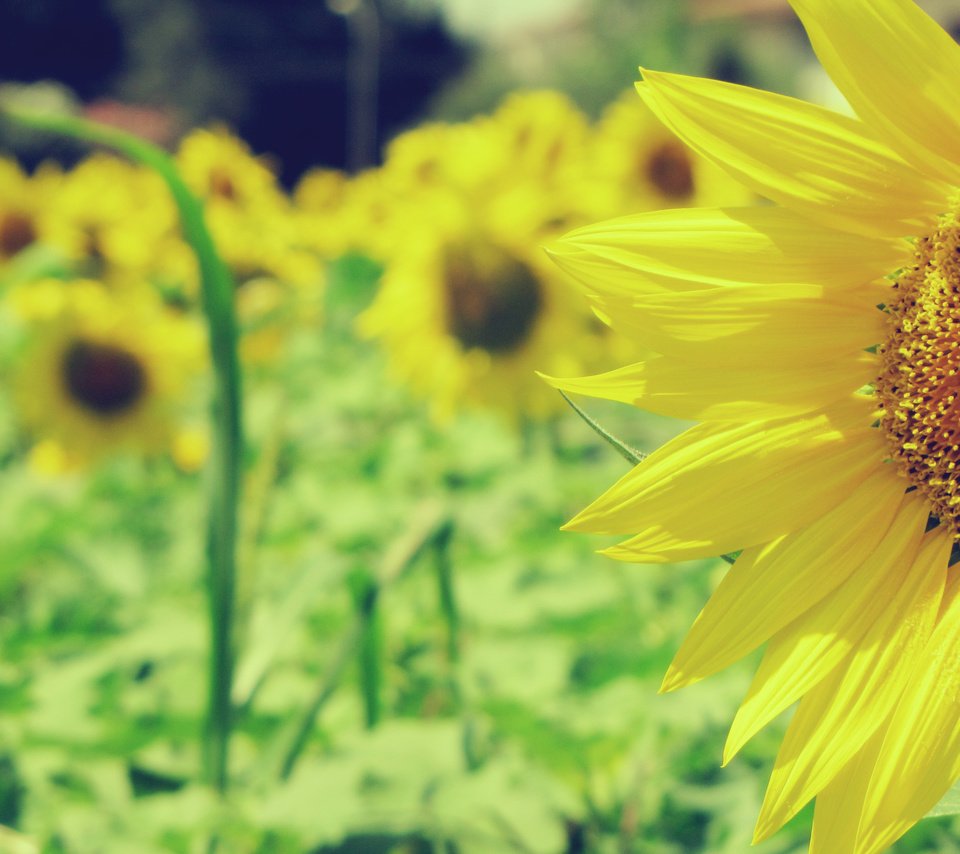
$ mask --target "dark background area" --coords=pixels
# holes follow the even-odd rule
[[[159,141],[169,143],[189,127],[220,121],[230,125],[257,153],[270,152],[287,185],[311,166],[358,167],[374,163],[385,139],[422,118],[432,97],[468,64],[470,47],[450,34],[438,12],[413,14],[398,3],[368,2],[334,6],[315,0],[139,0],[0,0],[0,80],[19,82],[55,81],[71,89],[81,103],[103,117],[107,103],[111,115],[135,124],[149,118]],[[357,119],[348,105],[366,100],[371,115],[362,120],[376,125],[367,151],[350,150]],[[35,150],[28,159],[34,162],[52,152]]]

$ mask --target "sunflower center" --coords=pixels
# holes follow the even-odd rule
[[[960,462],[960,225],[953,221],[917,243],[914,265],[906,269],[894,284],[893,295],[887,307],[889,328],[887,339],[880,349],[882,369],[875,388],[882,408],[881,425],[887,435],[895,458],[909,479],[930,501],[934,514],[960,535],[960,491],[957,484],[957,467]]]
[[[30,216],[21,212],[10,211],[0,217],[0,257],[11,258],[25,248],[35,242],[38,236],[33,220]]]
[[[132,353],[114,345],[77,341],[69,345],[62,357],[63,377],[67,392],[73,400],[97,415],[108,416],[118,415],[132,408],[146,391],[146,375],[141,363]]]
[[[236,186],[230,174],[219,167],[215,167],[209,174],[209,191],[213,196],[222,198],[229,201],[236,201],[238,194]]]
[[[493,250],[486,252],[458,250],[448,254],[445,271],[446,317],[448,330],[465,349],[480,348],[492,353],[507,353],[520,347],[529,336],[543,304],[543,295],[540,283],[528,266],[505,254]]]
[[[671,140],[658,147],[648,156],[643,165],[644,178],[648,181],[663,195],[672,199],[685,199],[690,197],[694,190],[694,181],[691,161],[687,150],[680,142]]]

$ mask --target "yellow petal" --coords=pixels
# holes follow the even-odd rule
[[[615,297],[630,297],[662,290],[701,290],[707,287],[742,284],[817,283],[829,287],[858,285],[885,275],[907,263],[913,252],[905,241],[854,236],[811,221],[785,209],[770,207],[672,210],[648,212],[579,228],[550,245],[549,252],[560,266],[583,283],[588,292]]]
[[[871,736],[864,745],[817,797],[810,843],[808,854],[853,854],[855,849],[863,801],[872,771],[889,723],[890,715],[887,719]]]
[[[905,500],[886,534],[877,544],[874,551],[863,555],[863,560],[851,576],[828,596],[772,638],[756,675],[731,727],[724,753],[724,763],[728,762],[752,736],[834,671],[858,644],[873,623],[883,619],[889,601],[896,597],[904,576],[904,566],[910,566],[917,552],[929,512],[926,502],[911,493]]]
[[[607,313],[616,318],[618,328],[628,330],[643,347],[694,364],[726,366],[808,367],[856,357],[860,352],[884,339],[885,315],[875,307],[876,295],[859,292],[822,296],[818,285],[749,285],[639,297],[629,303],[600,303],[611,307]]]
[[[864,122],[905,158],[925,171],[934,170],[946,180],[960,183],[960,119],[954,106],[960,77],[960,46],[912,0],[791,0],[826,71]]]
[[[863,123],[804,102],[732,84],[656,72],[644,72],[645,82],[638,86],[641,96],[662,121],[692,148],[762,195],[821,222],[854,232],[887,236],[912,235],[929,228],[945,208],[951,188],[928,179],[873,136]]]
[[[855,854],[875,854],[888,846],[928,812],[960,777],[960,728],[956,725],[960,712],[960,668],[956,665],[960,644],[960,597],[956,583],[948,584],[949,598],[941,612],[939,621],[921,656],[921,661],[904,687],[901,699],[892,717],[868,786],[860,822],[860,835]]]
[[[869,782],[892,718],[892,712],[870,737],[866,743],[817,797],[809,854],[834,854],[855,851],[861,814]],[[950,609],[960,592],[960,572],[948,571],[948,578],[937,619],[938,623]]]
[[[915,561],[896,568],[888,588],[892,593],[883,606],[882,612],[855,646],[850,656],[802,699],[780,747],[756,829],[755,842],[769,837],[824,788],[890,715],[912,673],[921,665],[920,654],[932,632],[943,595],[953,538],[950,532],[940,529],[926,535]]]
[[[605,552],[616,558],[641,562],[667,562],[715,555],[768,541],[805,526],[837,504],[881,462],[886,453],[878,433],[867,426],[872,418],[872,402],[859,397],[821,412],[795,419],[739,425],[709,424],[695,426],[653,453],[565,526],[572,529],[603,533],[640,532],[630,540]]]
[[[880,466],[844,500],[808,527],[766,545],[745,550],[721,582],[698,617],[672,663],[664,680],[663,690],[675,690],[721,670],[746,655],[831,593],[855,570],[888,528],[903,500],[905,483],[891,465]]]
[[[853,358],[844,359],[829,370],[811,370],[806,366],[778,368],[761,365],[740,367],[712,364],[692,365],[677,359],[657,357],[596,376],[565,379],[544,377],[552,386],[565,391],[628,403],[666,416],[697,421],[713,420],[742,421],[770,420],[803,414],[845,397],[877,376],[877,358],[870,353],[862,353]]]

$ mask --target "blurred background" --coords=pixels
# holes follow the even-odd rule
[[[340,0],[336,2],[176,0],[159,5],[148,0],[108,0],[21,2],[5,0],[0,45],[0,71],[7,81],[60,83],[91,115],[119,122],[164,143],[172,143],[189,128],[217,121],[228,123],[257,153],[270,153],[288,186],[312,165],[351,168],[374,165],[391,136],[427,118],[462,119],[493,108],[504,94],[518,87],[553,87],[569,93],[580,106],[593,115],[628,86],[638,64],[741,81],[763,79],[787,92],[821,92],[800,30],[784,0],[697,0],[690,2],[583,0],[471,3],[466,0]],[[937,5],[949,22],[952,4],[947,0]]]
[[[169,151],[182,178],[203,201],[209,229],[234,281],[245,398],[229,789],[219,798],[200,782],[210,662],[203,526],[211,442],[207,411],[211,388],[198,264],[181,233],[176,209],[158,176],[110,151],[0,120],[0,806],[0,852],[314,852],[318,854],[739,854],[746,851],[785,720],[762,732],[726,770],[719,767],[725,731],[749,682],[755,659],[677,694],[658,696],[659,683],[684,634],[728,565],[721,560],[655,567],[617,563],[595,553],[611,539],[560,532],[560,526],[628,471],[628,464],[536,372],[563,378],[607,371],[645,358],[645,347],[615,315],[616,297],[559,272],[542,249],[564,233],[600,220],[676,207],[759,203],[717,168],[670,137],[632,93],[638,65],[751,85],[845,109],[783,0],[0,0],[0,99],[85,117],[130,132]],[[641,412],[626,403],[577,397],[575,402],[629,447],[648,452],[683,430],[682,411]],[[955,819],[947,817],[921,823],[895,851],[960,853]],[[811,807],[756,851],[775,854],[806,851]],[[954,33],[960,25],[960,1],[921,3]],[[607,258],[596,269],[629,279],[630,271]]]

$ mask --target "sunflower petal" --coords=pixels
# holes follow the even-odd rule
[[[552,243],[548,250],[558,264],[583,283],[587,292],[625,298],[666,290],[695,290],[733,284],[817,283],[829,287],[850,287],[874,280],[906,264],[913,254],[907,242],[851,235],[806,219],[784,208],[748,208],[672,210],[643,213],[583,227]]]
[[[716,366],[783,367],[830,363],[853,357],[883,339],[886,327],[884,314],[874,308],[877,295],[859,292],[823,298],[817,285],[795,285],[739,286],[681,293],[650,295],[635,299],[631,304],[601,303],[623,328],[629,330],[645,348],[691,363]]]
[[[838,851],[855,852],[861,815],[871,776],[882,746],[887,734],[892,716],[892,711],[852,759],[845,765],[824,790],[817,795],[809,854],[834,854]],[[960,592],[960,573],[949,572],[937,619],[937,624],[953,609]]]
[[[708,424],[695,426],[656,451],[570,522],[565,528],[600,533],[641,532],[621,545],[605,551],[613,557],[641,562],[662,562],[711,556],[765,542],[810,523],[839,501],[883,461],[883,443],[869,425],[873,402],[860,398],[852,398],[827,410],[796,419],[743,425]]]
[[[762,195],[819,221],[854,232],[894,237],[914,234],[932,225],[950,197],[950,187],[928,179],[871,135],[869,129],[858,121],[802,101],[741,86],[679,75],[644,71],[644,83],[638,85],[641,96],[662,121],[686,143]]]
[[[847,660],[802,699],[781,745],[757,825],[755,842],[769,837],[825,787],[888,718],[910,677],[922,663],[920,655],[933,629],[943,595],[949,557],[953,541],[951,532],[939,530],[927,534],[915,562],[896,571],[897,585],[882,614],[870,626]]]
[[[836,854],[840,852],[851,852],[855,850],[861,810],[871,773],[889,725],[890,715],[887,719],[870,737],[857,753],[840,771],[822,792],[817,795],[810,844],[808,854]]]
[[[898,600],[907,567],[911,565],[919,547],[929,511],[925,502],[915,496],[907,496],[887,534],[877,543],[874,552],[863,552],[859,566],[846,581],[797,620],[772,638],[752,684],[733,722],[724,751],[724,763],[728,762],[752,736],[834,671],[855,648],[875,622],[889,623],[894,613],[890,603]]]
[[[860,822],[860,836],[855,854],[874,854],[884,849],[927,813],[960,777],[960,728],[956,725],[960,710],[960,670],[957,666],[957,651],[960,647],[960,597],[955,584],[949,584],[950,597],[941,611],[939,621],[921,656],[921,661],[906,684],[899,704],[894,712],[867,789]]]
[[[818,59],[859,116],[905,159],[954,183],[960,183],[960,121],[955,108],[957,84],[960,79],[960,46],[912,0],[790,0],[807,31]]]
[[[712,420],[741,421],[771,420],[804,414],[847,396],[877,375],[876,356],[864,352],[856,357],[845,360],[829,371],[811,371],[806,367],[779,368],[764,366],[731,367],[713,364],[691,365],[677,360],[657,357],[596,376],[565,379],[544,377],[549,384],[564,391],[628,403],[670,417],[702,421]]]
[[[886,532],[904,497],[904,482],[890,466],[881,466],[843,501],[806,528],[767,545],[746,550],[729,571],[696,620],[667,672],[662,690],[673,690],[692,683],[723,669],[753,650],[832,592],[857,568],[860,557],[871,543]]]

